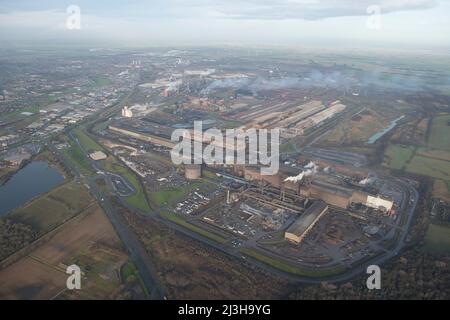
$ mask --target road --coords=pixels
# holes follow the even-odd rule
[[[97,175],[89,177],[84,177],[74,165],[65,159],[50,142],[48,145],[51,150],[58,158],[72,173],[77,181],[81,183],[87,183],[90,192],[100,205],[123,243],[131,259],[136,267],[141,278],[147,290],[150,294],[150,299],[165,299],[164,291],[156,276],[156,272],[148,254],[141,244],[139,240],[129,227],[123,216],[118,212],[110,202],[108,196],[102,193],[96,184],[95,180],[99,178],[106,178],[101,175]],[[82,146],[74,135],[70,132],[69,136],[76,141],[81,149],[88,159],[90,159],[87,152]],[[98,170],[94,160],[90,160],[94,169]]]
[[[98,188],[95,182],[95,178],[89,178],[89,184],[91,193],[97,200],[106,214],[126,248],[142,279],[146,288],[150,293],[150,297],[153,299],[163,299],[164,295],[163,290],[156,276],[155,277],[156,271],[148,254],[141,244],[138,238],[130,229],[127,222],[121,214],[117,212],[117,211],[109,200]]]

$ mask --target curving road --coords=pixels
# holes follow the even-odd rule
[[[159,282],[152,262],[148,254],[137,237],[129,227],[127,222],[124,218],[114,207],[107,195],[103,194],[96,184],[95,180],[99,178],[105,178],[101,175],[97,175],[88,177],[84,177],[74,165],[65,159],[65,157],[49,142],[49,148],[56,154],[58,158],[72,173],[77,181],[85,183],[89,186],[90,193],[97,201],[104,211],[125,247],[138,272],[151,299],[165,299],[164,290]],[[69,135],[79,146],[88,159],[90,159],[87,152],[82,146],[71,131]],[[90,160],[93,168],[98,170],[95,161]]]

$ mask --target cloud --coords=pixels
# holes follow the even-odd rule
[[[64,23],[67,17],[65,12],[54,10],[46,10],[44,11],[22,11],[7,13],[0,13],[0,27],[4,28],[8,27],[13,28],[35,28],[64,29]]]
[[[14,1],[0,0],[0,41],[38,40],[45,39],[69,41],[88,39],[135,44],[144,43],[198,43],[205,44],[229,42],[252,44],[270,43],[275,44],[297,44],[302,41],[315,44],[333,41],[338,46],[345,42],[359,41],[370,44],[376,42],[394,44],[402,43],[419,44],[448,44],[448,12],[450,4],[441,0],[189,0],[129,0],[125,2],[118,0],[63,0],[20,0]],[[391,15],[383,18],[383,30],[374,32],[366,27],[367,7],[378,5],[383,13],[400,12],[409,11],[404,15]],[[70,3],[76,3],[81,9],[82,30],[68,30],[64,27],[67,20],[66,8]]]
[[[264,19],[268,20],[291,19],[317,20],[326,18],[352,16],[364,16],[368,14],[366,9],[372,6],[379,6],[382,14],[400,11],[428,9],[438,5],[438,0],[242,0],[228,0],[228,1],[216,4],[214,8],[222,17],[246,19]]]
[[[79,0],[75,3],[80,6],[84,12],[99,16],[114,17],[146,18],[212,18],[245,19],[277,20],[284,19],[294,19],[315,20],[334,17],[351,16],[362,16],[367,15],[367,7],[375,5],[381,7],[381,13],[388,13],[400,11],[426,9],[438,6],[438,0],[192,0],[188,1],[184,0],[131,0],[124,3],[117,0],[99,0],[95,1]],[[0,12],[15,11],[65,10],[64,4],[59,1],[51,0],[43,0],[38,2],[34,0],[8,1],[0,0],[1,7]]]

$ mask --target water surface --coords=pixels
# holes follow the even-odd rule
[[[381,131],[378,132],[368,139],[368,144],[372,144],[379,140],[382,137],[396,127],[399,121],[405,117],[403,116],[402,116],[398,118],[392,121],[391,121],[390,125]]]
[[[44,161],[33,161],[13,175],[4,185],[0,186],[0,216],[4,216],[12,210],[21,206],[37,196],[45,193],[63,182],[64,178],[57,170]]]

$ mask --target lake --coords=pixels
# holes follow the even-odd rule
[[[37,196],[45,193],[63,182],[64,178],[57,170],[44,161],[33,161],[13,175],[4,185],[0,186],[0,216],[5,216],[11,211],[21,206]]]
[[[398,122],[406,116],[402,116],[392,121],[388,127],[379,132],[378,132],[368,139],[368,144],[372,144],[379,140],[382,137],[396,127]]]

